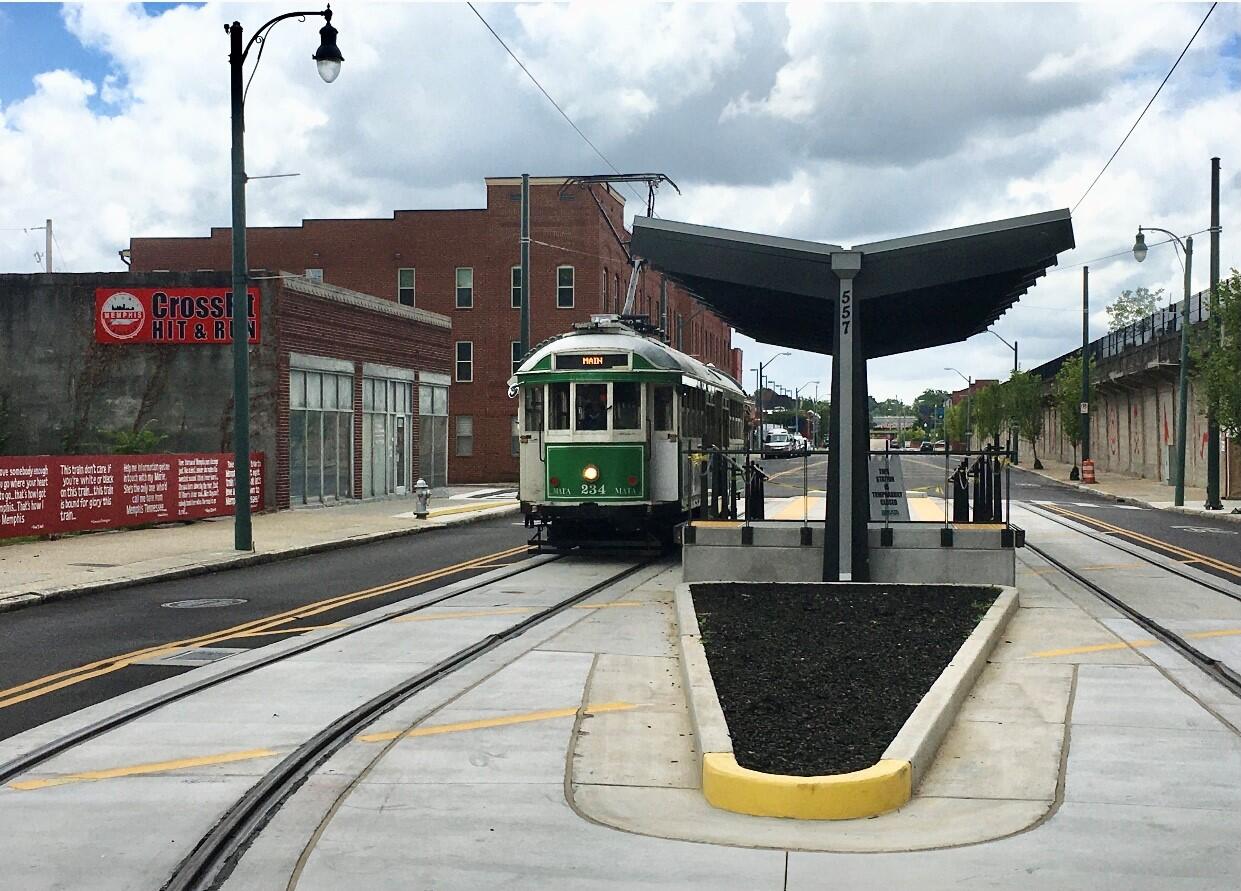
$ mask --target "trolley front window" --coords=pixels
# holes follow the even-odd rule
[[[576,384],[576,422],[575,429],[582,431],[599,431],[607,429],[607,384],[602,383]]]
[[[549,384],[549,430],[568,430],[570,426],[570,385],[567,381]]]
[[[634,382],[619,382],[613,382],[613,429],[620,430],[632,430],[641,428],[641,384]]]
[[[534,433],[541,432],[543,428],[544,416],[543,386],[532,386],[523,389],[524,407],[524,430],[528,433]]]

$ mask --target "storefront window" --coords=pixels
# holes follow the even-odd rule
[[[353,443],[353,376],[346,374],[295,369],[290,371],[289,466],[290,502],[294,505],[352,497]]]

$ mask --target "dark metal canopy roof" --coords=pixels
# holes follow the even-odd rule
[[[851,248],[644,217],[634,219],[633,251],[685,286],[736,329],[762,342],[829,354],[835,352],[833,314],[840,284],[831,269],[831,254],[851,250],[863,254],[855,286],[865,356],[878,357],[960,341],[986,329],[1056,263],[1058,254],[1075,246],[1069,209],[1060,210],[861,245]]]

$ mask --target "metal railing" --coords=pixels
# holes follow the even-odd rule
[[[1010,525],[1012,451],[985,449],[924,452],[887,450],[871,452],[868,470],[870,521],[886,525],[919,523],[941,525],[984,523]],[[808,525],[811,521],[811,498],[821,494],[826,505],[829,474],[826,449],[810,449],[796,454],[762,457],[754,450],[700,449],[688,452],[702,494],[703,518],[751,521],[793,522]],[[772,516],[768,516],[769,501],[783,501]],[[821,522],[824,518],[817,505],[813,522]]]

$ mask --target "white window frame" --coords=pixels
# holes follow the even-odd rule
[[[474,308],[474,267],[456,267],[454,276],[455,288],[454,292],[455,296],[455,300],[454,304],[456,309],[470,309]],[[466,287],[461,284],[461,276],[463,272],[468,272],[469,283]],[[468,290],[468,303],[463,304],[461,301],[462,290]]]
[[[460,383],[469,382],[473,382],[474,349],[474,345],[472,341],[456,341],[454,348],[454,377],[455,381]],[[469,350],[469,358],[464,360],[460,358],[461,354],[460,349],[463,345],[468,346]],[[460,373],[462,364],[468,364],[468,377],[462,377]]]
[[[306,268],[304,272],[304,277],[311,281],[321,283],[323,282],[323,268]]]
[[[474,416],[470,415],[457,415],[454,420],[454,457],[474,457],[473,447],[475,439]],[[462,421],[468,421],[469,431],[468,435],[461,432]],[[463,451],[461,445],[463,440],[468,440],[469,446],[468,451]]]
[[[575,267],[571,265],[559,265],[556,270],[556,308],[561,309],[573,309],[575,305],[575,284],[576,278],[575,271]],[[566,269],[570,271],[570,284],[564,287],[561,283],[561,271]],[[568,304],[563,303],[561,297],[562,290],[567,287],[569,296],[569,300]]]
[[[522,300],[524,299],[524,287],[520,281],[521,277],[521,265],[513,265],[510,270],[510,304],[512,309],[520,309]]]
[[[416,306],[416,269],[413,267],[401,267],[397,269],[396,286],[398,303],[412,308]],[[411,283],[408,287],[401,284],[401,274],[406,271],[411,272],[410,279]],[[401,300],[402,292],[408,290],[411,302],[405,303]]]

